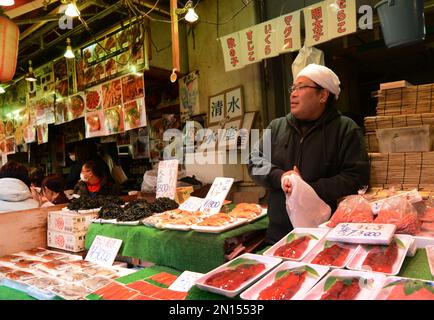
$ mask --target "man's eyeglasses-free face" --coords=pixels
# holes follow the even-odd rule
[[[322,89],[322,87],[318,86],[302,85],[294,85],[290,87],[289,88],[289,93],[293,93],[295,91],[300,91],[306,88]]]

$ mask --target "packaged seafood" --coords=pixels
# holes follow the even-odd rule
[[[355,252],[358,246],[353,244],[348,244],[339,242],[335,242],[329,241],[324,238],[309,252],[303,260],[303,262],[308,263],[324,265],[329,266],[335,268],[344,268],[351,259]]]
[[[398,274],[410,246],[413,240],[411,236],[405,235],[395,235],[390,245],[363,245],[359,246],[355,253],[353,258],[348,263],[347,268],[355,270],[360,270],[383,273],[389,275],[394,275]]]
[[[264,252],[264,255],[277,257],[290,260],[301,261],[318,242],[321,241],[328,232],[328,229],[308,228],[296,228],[288,234],[271,247]]]
[[[109,278],[100,276],[95,276],[97,277],[91,277],[84,280],[80,283],[83,285],[87,288],[93,291],[94,291],[105,286],[106,285],[112,282],[113,280]]]
[[[415,279],[396,277],[387,277],[377,294],[375,298],[377,300],[434,300],[434,282]]]
[[[339,203],[338,207],[327,224],[327,226],[332,228],[337,226],[340,223],[372,223],[374,219],[370,203],[361,195],[352,195],[347,197]]]
[[[300,262],[286,261],[280,265],[255,284],[240,295],[241,298],[247,300],[296,300],[300,299],[329,271],[329,267],[305,264]]]
[[[340,269],[334,269],[312,288],[303,298],[305,300],[370,300],[374,297],[383,283],[386,277],[382,274]]]
[[[434,278],[434,245],[429,245],[425,247],[427,248],[426,249],[427,257],[430,269],[431,274]]]
[[[51,290],[51,291],[57,295],[67,300],[76,300],[80,298],[84,297],[90,293],[91,291],[88,289],[82,286],[73,284],[63,284],[65,285],[53,286]]]
[[[196,286],[204,290],[220,294],[229,297],[234,297],[254,282],[281,262],[281,259],[246,253],[209,272],[195,281]]]

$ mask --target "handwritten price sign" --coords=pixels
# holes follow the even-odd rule
[[[369,244],[389,244],[392,240],[396,227],[395,225],[391,224],[382,224],[360,223],[339,223],[326,237],[326,239],[332,241],[336,241],[352,243]]]
[[[192,212],[198,211],[202,205],[204,201],[204,199],[202,198],[191,196],[187,199],[187,200],[182,203],[179,207],[180,210]]]
[[[122,240],[118,239],[101,236],[97,235],[95,238],[86,256],[85,260],[88,261],[94,262],[100,265],[106,266],[110,266],[112,265],[121,246]]]
[[[178,171],[178,165],[179,161],[175,159],[176,160],[167,160],[159,162],[158,171],[157,183],[156,194],[156,198],[167,197],[173,200],[175,199]]]
[[[200,210],[201,211],[208,214],[214,214],[219,212],[228,193],[233,183],[234,179],[232,178],[216,177],[210,189],[205,198]]]

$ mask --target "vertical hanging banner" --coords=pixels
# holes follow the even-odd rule
[[[253,26],[240,31],[239,34],[240,38],[241,50],[241,58],[244,65],[246,65],[261,61],[258,57],[258,49],[259,51],[258,42],[258,35],[260,31],[257,24]]]
[[[329,40],[327,26],[328,26],[327,21],[327,2],[323,1],[304,9],[303,10],[305,21],[305,29],[306,35],[305,42],[305,46],[310,47]]]
[[[277,27],[278,29],[276,18],[257,25],[258,31],[258,60],[266,59],[272,57],[276,56],[280,53],[278,53],[277,32]]]
[[[329,39],[331,39],[339,37],[356,32],[357,30],[357,20],[356,5],[356,1],[352,0],[327,0],[327,13],[328,35]]]
[[[279,17],[275,19],[277,26],[277,47],[279,53],[283,53],[295,51],[299,50],[301,47],[301,38],[300,21],[301,11],[299,10]]]
[[[221,43],[223,51],[224,60],[225,66],[225,71],[229,71],[241,68],[244,66],[242,62],[241,55],[241,47],[239,33],[237,32],[220,38]]]

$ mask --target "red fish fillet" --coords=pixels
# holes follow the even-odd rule
[[[296,259],[300,257],[304,252],[307,249],[309,242],[311,238],[308,236],[304,236],[289,242],[291,243],[286,243],[285,245],[281,246],[275,251],[274,255],[277,256],[291,258]]]
[[[238,288],[241,284],[250,279],[254,277],[258,274],[265,269],[265,265],[261,263],[257,264],[242,264],[233,269],[224,270],[213,275],[206,280],[205,284],[219,288],[227,290],[234,290]]]
[[[272,284],[266,288],[261,291],[258,297],[258,300],[289,300],[297,293],[304,281],[306,277],[307,271],[300,272],[298,271],[294,271],[278,279]]]

